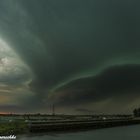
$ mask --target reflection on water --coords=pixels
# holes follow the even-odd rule
[[[124,139],[131,140],[140,140],[140,125],[137,125],[133,126],[128,126],[122,127],[110,128],[95,130],[83,132],[68,133],[54,134],[50,134],[38,135],[22,136],[16,138],[19,140],[126,140]]]

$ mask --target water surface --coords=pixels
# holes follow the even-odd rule
[[[28,136],[21,136],[16,138],[19,140],[126,140],[140,140],[140,125],[135,125],[133,126],[127,126],[111,128],[101,129],[89,131],[80,132],[62,133],[52,133],[36,135],[36,134]]]

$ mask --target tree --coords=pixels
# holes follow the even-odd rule
[[[136,109],[135,110],[134,108],[133,113],[135,117],[140,117],[140,108]]]

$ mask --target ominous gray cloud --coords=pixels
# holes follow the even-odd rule
[[[58,104],[65,105],[70,105],[88,103],[93,101],[104,100],[108,98],[116,97],[122,95],[123,100],[128,100],[126,97],[128,96],[129,98],[129,94],[133,94],[133,96],[139,95],[140,97],[139,93],[140,87],[139,89],[140,81],[140,65],[122,65],[118,66],[113,66],[105,70],[100,74],[96,76],[86,78],[82,78],[77,80],[75,80],[67,84],[66,85],[55,90],[56,93],[53,93],[50,97],[54,98]],[[125,96],[125,98],[123,98],[124,94]]]
[[[39,110],[43,107],[45,108],[48,104],[52,104],[54,100],[52,96],[61,104],[70,106],[71,105],[83,103],[86,104],[93,102],[115,98],[119,93],[120,99],[122,93],[129,96],[133,94],[133,90],[137,92],[134,98],[138,97],[139,71],[140,57],[140,42],[139,38],[140,30],[140,9],[139,7],[140,3],[136,0],[86,0],[39,0],[41,1],[33,0],[18,0],[10,1],[0,0],[0,36],[18,55],[31,71],[26,73],[23,67],[22,69],[22,73],[13,76],[10,80],[13,84],[16,81],[22,81],[23,85],[25,85],[27,91],[33,95],[24,101],[28,102],[30,107],[34,107]],[[7,78],[2,79],[3,73],[0,77],[5,84],[8,80]],[[58,89],[62,89],[61,93],[58,93]],[[128,106],[128,102],[121,103]],[[138,76],[133,75],[135,72]],[[130,94],[126,94],[128,90]],[[130,80],[135,81],[135,82],[128,81]]]

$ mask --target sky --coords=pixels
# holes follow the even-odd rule
[[[117,113],[131,113],[134,108],[140,107],[140,37],[140,3],[136,0],[58,0],[0,0],[0,112],[17,113],[52,113],[52,107],[54,104],[56,113],[64,114]]]

